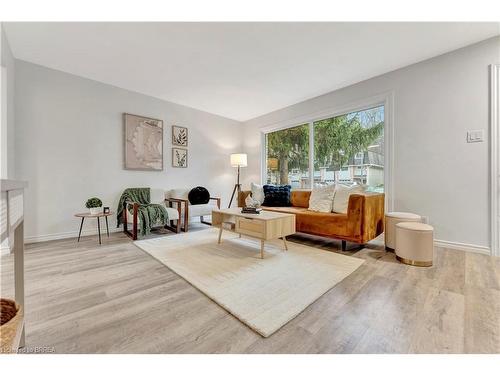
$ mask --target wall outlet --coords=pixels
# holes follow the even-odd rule
[[[467,132],[467,143],[483,142],[484,140],[484,135],[483,130],[470,130],[468,131]]]

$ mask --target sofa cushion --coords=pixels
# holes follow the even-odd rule
[[[296,231],[310,234],[326,236],[342,236],[346,237],[350,235],[350,229],[348,226],[348,216],[345,214],[331,213],[315,212],[303,207],[263,207],[264,210],[276,212],[295,214],[296,220]]]
[[[291,185],[264,185],[263,187],[265,198],[263,204],[264,206],[275,207],[285,207],[291,205],[290,201],[290,197]]]
[[[348,226],[348,217],[346,214],[328,213],[309,211],[310,210],[296,214],[296,229],[297,231],[311,234],[325,236],[333,236],[348,237],[350,234]]]
[[[340,184],[335,184],[335,192],[333,202],[333,212],[346,214],[348,210],[349,196],[352,194],[357,194],[364,193],[364,188],[359,185],[355,185],[351,186]]]
[[[262,210],[263,209],[267,211],[279,212],[283,213],[298,214],[304,212],[308,212],[307,208],[289,206],[287,207],[270,207],[262,206]]]
[[[320,186],[313,189],[310,196],[308,209],[312,211],[323,212],[332,212],[333,205],[333,201],[335,190],[335,185],[327,185],[323,186]]]
[[[291,205],[295,207],[301,207],[308,208],[309,206],[309,201],[311,193],[311,191],[305,190],[293,190],[295,191],[291,191],[290,202],[291,200]]]

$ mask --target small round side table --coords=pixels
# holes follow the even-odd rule
[[[105,218],[107,234],[108,238],[109,236],[109,230],[107,217],[113,215],[113,212],[109,212],[96,214],[93,215],[87,212],[88,213],[78,213],[73,216],[77,217],[81,217],[81,222],[79,231],[78,240],[77,242],[79,242],[83,225],[85,217],[86,218],[97,218],[97,224],[98,232],[99,244],[101,244],[100,220],[101,216]]]

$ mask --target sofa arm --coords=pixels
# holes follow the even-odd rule
[[[351,235],[356,238],[359,239],[360,243],[365,243],[373,239],[384,232],[384,204],[385,194],[353,194],[349,196],[348,211],[348,230]]]
[[[238,207],[245,207],[245,200],[251,193],[251,191],[240,191],[238,195]]]

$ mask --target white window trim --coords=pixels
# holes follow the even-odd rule
[[[265,136],[269,133],[309,123],[309,150],[313,150],[314,146],[314,131],[311,125],[314,122],[349,113],[360,111],[382,105],[384,105],[384,162],[385,160],[384,172],[385,207],[386,211],[393,211],[394,207],[394,181],[393,177],[394,165],[394,134],[393,130],[394,116],[394,92],[390,91],[377,95],[344,105],[324,109],[316,112],[300,115],[293,118],[271,124],[260,128],[261,134],[261,183],[265,182],[267,178],[266,153],[266,147]],[[309,151],[309,181],[313,182],[313,176],[314,170],[310,167],[314,164],[313,153]]]

